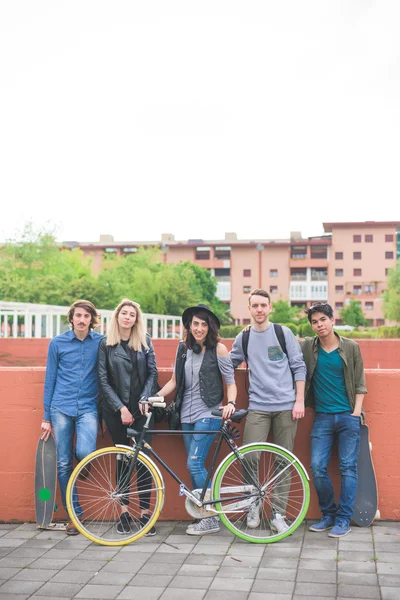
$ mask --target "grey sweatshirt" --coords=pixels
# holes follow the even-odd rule
[[[306,369],[299,343],[289,328],[283,326],[283,333],[285,337],[288,358],[281,349],[272,324],[267,330],[259,332],[251,328],[248,347],[249,378],[250,383],[249,390],[249,409],[268,412],[276,412],[284,410],[292,410],[295,399],[295,390],[293,386],[292,371],[295,381],[306,381]],[[236,338],[231,351],[231,357],[234,368],[238,367],[245,359],[242,346],[242,331]]]

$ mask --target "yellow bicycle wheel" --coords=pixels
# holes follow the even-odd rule
[[[133,470],[129,473],[134,450],[123,447],[110,447],[94,451],[79,463],[72,474],[67,487],[66,499],[69,515],[76,528],[88,539],[99,544],[110,546],[126,545],[141,538],[153,527],[158,518],[163,505],[165,490],[163,479],[154,463],[144,454],[140,452]],[[149,515],[145,520],[141,516],[143,510]]]

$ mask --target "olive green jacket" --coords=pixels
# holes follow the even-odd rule
[[[338,352],[343,362],[345,382],[347,393],[351,408],[354,410],[356,394],[366,394],[367,391],[363,363],[359,345],[351,339],[342,337],[335,332],[335,334],[339,339]],[[315,401],[312,383],[312,380],[318,356],[319,337],[314,337],[307,337],[300,343],[307,369],[307,376],[305,390],[305,405],[309,407],[315,408]],[[362,422],[364,422],[364,413],[362,416]]]

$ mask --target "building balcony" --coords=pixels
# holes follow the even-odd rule
[[[217,286],[216,295],[220,300],[225,301],[230,301],[231,297],[231,282],[229,281],[217,281]]]
[[[290,281],[289,297],[290,301],[308,301],[319,300],[323,301],[328,299],[328,285],[326,281],[316,282],[308,281],[303,283],[299,283],[296,281]]]

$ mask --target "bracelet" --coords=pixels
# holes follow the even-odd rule
[[[232,401],[228,401],[227,404],[233,404],[231,405],[236,406],[236,402]]]

